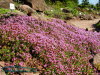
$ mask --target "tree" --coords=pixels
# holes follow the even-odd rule
[[[83,9],[85,7],[89,7],[90,3],[89,5],[89,0],[82,0],[82,4],[80,5]]]
[[[97,10],[99,10],[100,12],[100,0],[99,1],[96,5]]]
[[[86,6],[84,5],[89,5],[89,1],[87,0],[83,0],[82,3],[82,5]]]

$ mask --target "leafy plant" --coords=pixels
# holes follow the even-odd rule
[[[100,31],[100,20],[98,23],[93,26],[95,27],[97,31]]]
[[[99,28],[100,30],[100,21],[96,24],[96,28]]]

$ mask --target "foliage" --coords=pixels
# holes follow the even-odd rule
[[[18,12],[16,10],[12,11],[9,9],[0,8],[0,15],[5,14],[6,14],[13,12]]]
[[[42,63],[45,70],[43,70],[43,75],[65,75],[69,74],[69,75],[73,74],[74,75],[78,75],[78,74],[82,75],[87,74],[85,75],[90,75],[95,72],[95,69],[93,69],[88,60],[92,58],[92,55],[90,54],[90,50],[94,51],[95,53],[99,53],[100,51],[100,33],[89,31],[85,31],[84,29],[80,29],[76,27],[69,25],[67,25],[64,21],[57,19],[53,19],[53,20],[48,22],[34,19],[34,18],[26,16],[14,16],[8,18],[0,19],[1,24],[0,27],[0,56],[1,60],[8,61],[9,61],[13,64],[7,64],[9,65],[13,65],[18,64],[22,66],[24,65],[22,64],[28,61],[31,62],[30,60],[34,57],[37,58]],[[8,54],[9,52],[9,56]]]
[[[99,2],[95,5],[89,3],[89,0],[83,0],[81,5],[80,3],[78,6],[80,8],[89,14],[97,14],[99,12],[100,8]],[[85,8],[86,10],[84,10]],[[89,10],[87,10],[87,9],[88,9]]]
[[[47,16],[56,18],[63,19],[62,17],[66,14],[64,13],[59,10],[52,10],[50,11],[46,11],[44,12]]]
[[[100,4],[98,2],[96,5],[97,10],[99,10],[100,12]]]
[[[78,4],[78,0],[45,0],[47,3],[52,2],[53,3],[57,3],[55,2],[59,1],[63,3],[66,4],[66,2],[70,1],[75,3]]]
[[[88,5],[89,5],[89,0],[82,0],[82,5],[85,5],[83,6]]]
[[[49,16],[49,17],[59,18],[59,19],[68,20],[68,19],[72,19],[73,18],[73,14],[77,15],[75,13],[77,12],[74,11],[72,13],[65,13],[59,10],[45,11],[44,13],[46,14],[47,16]],[[75,12],[75,13],[74,13]],[[73,14],[72,13],[73,13]]]
[[[78,16],[79,14],[79,10],[78,10],[76,6],[76,8],[74,7],[65,7],[65,9],[67,9],[71,11],[70,15],[71,14],[74,16]]]
[[[56,10],[61,9],[59,8],[64,8],[65,7],[63,3],[59,1],[57,1],[54,5],[53,3],[51,7],[55,9]]]
[[[69,1],[71,0],[67,1],[66,1],[65,5],[66,4],[65,6],[70,8],[74,8],[78,6],[77,5],[74,1]]]
[[[73,18],[71,17],[74,17],[69,15],[72,14],[72,15],[77,16],[78,14],[78,10],[76,9],[78,4],[76,3],[79,1],[75,0],[58,0],[53,3],[52,2],[51,4],[52,0],[47,0],[46,2],[54,9],[51,9],[54,11],[45,11],[46,15],[47,13],[49,17],[50,16],[58,18],[63,19],[67,17]],[[68,15],[65,15],[67,14],[63,12],[62,13],[61,8],[67,8],[72,10],[72,12]],[[50,3],[48,3],[48,2],[49,2]]]
[[[47,3],[51,4],[51,8],[53,5],[53,8],[58,8],[71,7],[69,8],[77,7],[78,3],[78,1],[76,0],[58,0],[53,3],[50,3],[50,0],[46,0]],[[51,2],[52,2],[52,1],[51,0]]]
[[[0,8],[0,14],[5,14],[11,11],[9,10],[11,9],[8,9]]]
[[[96,25],[95,23],[95,27],[100,30],[100,20]]]
[[[47,16],[56,18],[63,19],[72,18],[74,16],[72,15],[77,16],[79,14],[78,10],[75,8],[77,7],[75,3],[71,1],[66,1],[68,2],[64,4],[67,4],[65,5],[61,2],[60,1],[56,1],[56,3],[54,5],[53,3],[51,7],[54,9],[50,10],[44,12]],[[72,11],[69,13],[65,13],[61,10],[62,8],[67,9]]]

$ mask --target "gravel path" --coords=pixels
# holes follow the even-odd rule
[[[98,19],[90,20],[70,20],[66,22],[69,24],[74,25],[80,28],[84,28],[84,29],[88,28],[88,30],[90,30],[94,29],[93,24],[96,24],[100,19],[99,17]]]

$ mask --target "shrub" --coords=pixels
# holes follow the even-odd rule
[[[55,10],[55,9],[51,11],[46,11],[44,12],[47,16],[56,18],[63,19],[64,19],[63,16],[67,15],[63,12],[60,11],[62,10]]]
[[[73,9],[72,12],[72,13],[74,16],[78,16],[79,15],[79,11],[77,9]]]
[[[100,20],[96,25],[96,27],[100,29]]]
[[[73,8],[77,7],[77,4],[73,1],[66,1],[66,7]]]
[[[67,20],[69,20],[73,18],[73,14],[69,13],[66,13],[63,17],[62,19]]]
[[[97,31],[100,31],[100,20],[98,23],[93,26],[95,27]]]

